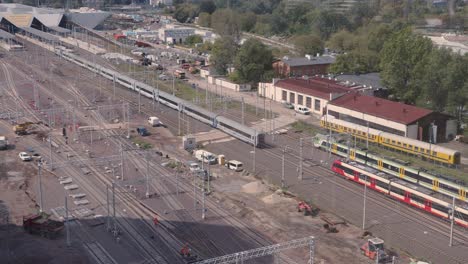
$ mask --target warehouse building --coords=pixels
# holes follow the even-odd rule
[[[319,74],[328,74],[328,68],[331,64],[335,62],[335,57],[330,55],[319,55],[315,57],[311,55],[306,55],[303,57],[290,57],[286,56],[279,60],[273,62],[273,68],[276,76],[283,78],[286,77],[292,77],[311,76]]]
[[[328,102],[342,95],[352,91],[352,89],[338,83],[332,79],[316,77],[305,79],[293,79],[275,80],[271,83],[260,83],[258,89],[259,95],[273,100],[279,102],[288,102],[294,105],[300,105],[309,108],[311,112],[320,115],[324,114],[324,109]]]
[[[358,93],[348,93],[330,102],[327,108],[328,115],[360,125],[379,130],[414,139],[435,143],[453,138],[456,134],[456,120],[451,120],[450,116],[432,111],[427,109],[379,98],[365,95]]]

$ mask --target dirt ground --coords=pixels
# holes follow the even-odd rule
[[[29,234],[24,231],[22,227],[22,217],[31,214],[37,213],[39,208],[36,202],[35,193],[34,189],[36,185],[35,178],[37,171],[32,162],[21,162],[17,156],[18,150],[24,148],[20,140],[16,140],[15,148],[0,152],[0,263],[58,263],[90,263],[87,256],[82,251],[80,247],[67,248],[65,241],[65,236],[62,235],[53,240],[45,239],[41,237]],[[13,139],[14,135],[8,138]]]
[[[323,226],[325,222],[320,218],[325,216],[331,219],[337,219],[323,210],[315,216],[306,216],[297,211],[298,200],[294,197],[283,193],[263,182],[250,176],[245,176],[241,173],[232,172],[221,167],[212,171],[222,176],[213,181],[214,190],[213,197],[222,203],[244,221],[249,223],[273,241],[283,242],[294,239],[309,236],[315,236],[317,243],[315,253],[315,263],[372,263],[366,258],[360,255],[359,246],[366,240],[362,238],[362,230],[353,226],[341,224],[337,225],[338,233],[327,233]],[[308,253],[305,249],[301,251],[305,258]]]

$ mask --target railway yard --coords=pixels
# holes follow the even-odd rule
[[[453,229],[453,245],[449,246],[450,221],[427,213],[336,175],[330,168],[339,156],[315,147],[311,136],[302,131],[294,131],[284,120],[306,119],[288,112],[278,103],[269,106],[249,93],[239,96],[216,90],[198,77],[188,74],[188,83],[157,80],[159,73],[142,71],[138,66],[131,72],[126,72],[127,65],[118,64],[78,48],[74,49],[73,55],[157,88],[157,99],[142,95],[142,90],[133,81],[133,89],[102,75],[102,71],[93,71],[65,59],[64,54],[24,39],[25,50],[12,52],[0,50],[0,135],[8,137],[9,149],[0,152],[0,233],[0,259],[10,263],[188,263],[183,249],[189,249],[194,262],[313,236],[313,247],[300,247],[236,263],[376,263],[360,253],[360,246],[373,236],[383,237],[388,251],[394,256],[393,263],[408,263],[417,259],[435,263],[468,263],[468,233],[465,226],[455,225]],[[186,164],[196,158],[181,145],[183,136],[195,137],[199,148],[243,163],[244,171],[238,172],[217,164],[207,165],[208,179],[196,175]],[[39,209],[57,220],[66,221],[65,228],[57,238],[50,240],[22,232],[23,216],[37,213]],[[169,104],[171,93],[184,97],[192,82],[198,87],[190,100],[177,110]],[[104,49],[118,51],[117,45],[91,34],[77,36]],[[207,111],[221,117],[218,128],[194,112],[203,114]],[[298,204],[301,200],[309,203],[315,213],[311,216],[298,212]],[[16,135],[11,127],[28,121],[28,134]],[[254,136],[236,135],[231,122],[254,132]],[[156,115],[163,126],[148,126],[147,118]],[[264,133],[256,148],[260,128],[273,132],[280,127],[285,133]],[[164,63],[169,72],[178,67],[174,60],[164,59]],[[32,161],[23,161],[17,157],[20,152],[30,153]],[[454,199],[457,207],[468,209],[465,199]],[[143,126],[150,134],[144,137],[136,131]],[[165,49],[161,47],[151,51],[158,54]],[[310,116],[308,121],[318,123],[316,118]],[[247,106],[240,103],[245,98]]]

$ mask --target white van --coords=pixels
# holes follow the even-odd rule
[[[295,111],[301,114],[307,115],[311,113],[310,112],[309,108],[302,106],[298,105],[297,107],[296,105]]]
[[[203,150],[196,150],[194,153],[196,159],[200,161],[205,162],[209,164],[216,164],[217,162],[217,157],[213,154],[207,151]]]
[[[228,169],[235,170],[233,171],[239,172],[243,170],[243,163],[239,161],[235,160],[232,160],[228,161],[225,165]]]
[[[147,120],[150,125],[154,127],[155,126],[160,126],[161,124],[161,123],[158,117],[152,116],[147,119],[149,120]]]

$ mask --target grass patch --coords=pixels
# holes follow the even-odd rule
[[[151,149],[153,147],[152,144],[151,144],[140,139],[134,139],[132,142],[140,148],[145,150],[147,149]]]
[[[294,132],[301,132],[310,136],[314,136],[318,133],[326,133],[325,131],[311,124],[309,124],[301,120],[300,120],[291,124],[292,129],[293,127]]]

